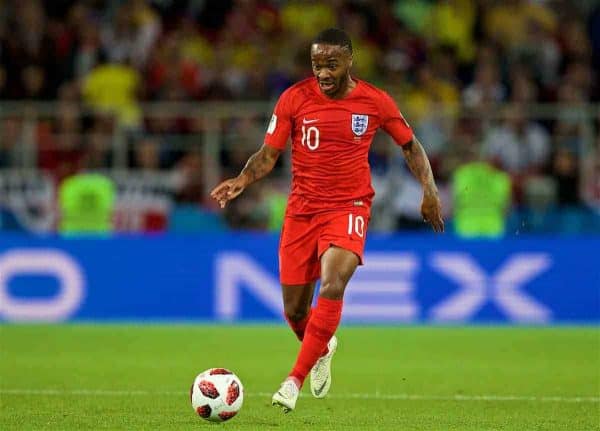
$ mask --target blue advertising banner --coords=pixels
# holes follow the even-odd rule
[[[0,236],[0,321],[124,320],[181,321],[281,321],[282,305],[278,281],[277,236],[264,234],[220,234],[196,236],[119,237],[102,239],[35,238],[23,236]],[[381,236],[371,235],[367,243],[365,265],[359,268],[347,288],[343,319],[348,322],[419,323],[599,323],[600,317],[600,238],[541,239],[537,238],[509,239],[498,241],[463,241],[451,236],[409,235]]]

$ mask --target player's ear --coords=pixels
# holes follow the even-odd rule
[[[353,56],[354,55],[350,54],[349,61],[349,67],[350,69],[353,65]]]

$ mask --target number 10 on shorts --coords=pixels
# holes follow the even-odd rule
[[[362,238],[364,235],[364,228],[365,222],[363,216],[358,215],[356,217],[352,214],[348,214],[348,235],[355,233]]]

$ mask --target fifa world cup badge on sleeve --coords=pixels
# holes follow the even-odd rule
[[[367,130],[369,117],[365,114],[352,114],[352,120],[351,124],[352,126],[352,130],[355,135],[360,136],[364,134]]]
[[[274,114],[273,114],[269,123],[267,131],[268,134],[273,134],[274,130],[275,131],[277,123],[277,116]]]

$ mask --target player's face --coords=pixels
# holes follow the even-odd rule
[[[344,95],[347,89],[349,78],[349,71],[352,64],[352,56],[348,49],[337,45],[319,44],[313,44],[311,48],[311,60],[313,73],[317,79],[321,90],[325,95],[334,98]]]

